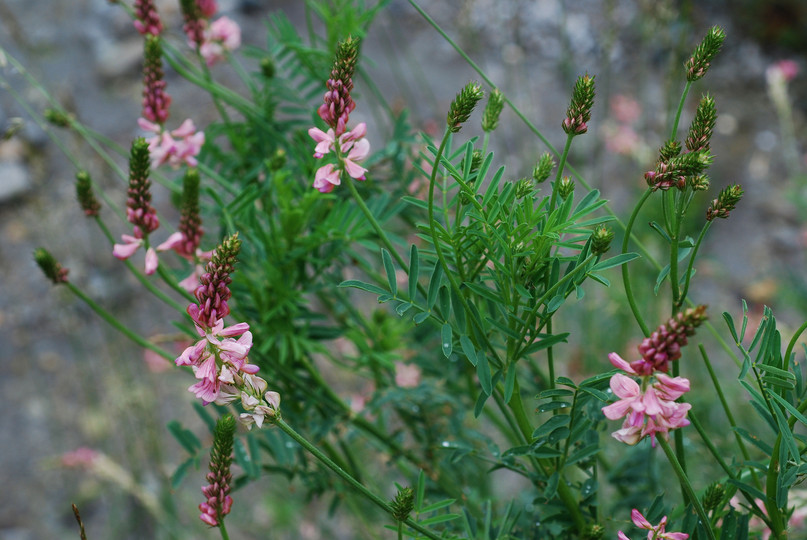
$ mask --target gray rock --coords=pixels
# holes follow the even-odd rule
[[[32,184],[28,168],[21,162],[15,160],[10,162],[0,162],[0,203],[6,202],[24,194],[31,190]]]

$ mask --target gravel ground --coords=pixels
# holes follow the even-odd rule
[[[739,296],[761,303],[781,297],[783,269],[798,272],[804,265],[804,161],[807,64],[802,54],[767,48],[743,36],[726,13],[701,9],[691,14],[695,29],[682,23],[664,2],[483,0],[452,2],[421,2],[556,145],[562,142],[559,126],[575,76],[584,71],[597,74],[598,96],[591,137],[583,138],[572,159],[589,164],[582,172],[624,214],[644,170],[652,166],[654,149],[660,145],[668,99],[663,85],[670,75],[669,49],[687,50],[712,23],[726,26],[730,37],[710,76],[693,89],[693,98],[707,88],[716,97],[721,118],[712,146],[718,160],[712,170],[714,186],[742,183],[748,195],[730,221],[715,226],[697,294],[723,309],[737,310]],[[191,419],[185,374],[149,372],[140,353],[63,290],[53,290],[30,259],[34,247],[45,245],[70,268],[70,277],[100,303],[147,336],[162,333],[169,313],[154,306],[110,254],[105,238],[78,210],[73,196],[74,167],[5,90],[0,87],[0,130],[22,124],[14,137],[0,143],[0,300],[0,329],[10,345],[0,349],[0,364],[9,376],[0,379],[0,486],[0,540],[77,537],[69,504],[76,500],[98,538],[150,538],[142,498],[59,466],[58,456],[81,446],[97,447],[125,466],[142,464],[153,441],[166,436],[165,424],[176,416]],[[86,123],[125,147],[138,132],[141,40],[121,8],[101,0],[7,0],[0,3],[0,44],[22,61],[55,96]],[[417,128],[434,129],[457,90],[476,75],[406,2],[398,0],[383,13],[365,44],[368,70],[391,101],[414,108]],[[784,57],[796,60],[802,72],[790,86],[798,152],[791,168],[777,115],[766,92],[765,68]],[[513,176],[526,176],[543,149],[507,111],[493,143]],[[301,2],[220,1],[221,10],[241,23],[247,43],[263,44],[265,16],[282,9],[293,21],[303,21]],[[632,126],[638,135],[626,156],[607,155],[604,144],[617,138],[619,112],[605,105],[620,94],[638,100],[645,110]],[[203,126],[213,113],[196,91],[169,73],[174,118],[192,117]],[[58,132],[65,145],[121,203],[125,186],[70,133]],[[2,74],[38,111],[45,105],[41,96],[7,65]],[[782,321],[787,326],[799,325],[804,294],[790,295]],[[167,26],[177,29],[181,24],[176,1],[158,1]],[[165,471],[147,466],[133,474],[149,491]],[[183,522],[195,520],[194,495],[176,502]],[[166,466],[175,466],[180,454],[172,441],[163,448]],[[156,196],[157,207],[173,217],[167,199]],[[255,518],[271,526],[272,517]],[[318,537],[301,529],[300,537]]]

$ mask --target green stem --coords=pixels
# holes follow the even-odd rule
[[[386,233],[380,225],[359,193],[351,178],[346,182],[351,193],[355,201],[364,214],[381,241],[396,261],[407,274],[409,274],[409,266],[391,243]]]
[[[729,478],[735,481],[740,481],[722,457],[712,441],[712,437],[708,434],[698,419],[692,413],[687,416],[703,441],[709,451]],[[771,527],[770,522],[765,512],[761,510],[755,498],[741,489],[740,491],[746,499],[751,507],[755,510],[755,514],[764,520],[769,527]]]
[[[650,331],[643,319],[638,307],[633,293],[629,275],[628,265],[624,263],[621,267],[624,289],[631,310],[645,337],[650,336]],[[641,208],[653,192],[652,188],[648,188],[636,204],[625,229],[621,252],[623,254],[627,252],[629,242],[631,235],[631,231]]]
[[[298,433],[281,418],[276,418],[275,423],[280,429],[326,466],[330,469],[356,490],[368,499],[390,515],[394,515],[394,510],[387,502],[371,491],[335,463],[316,447],[305,438]],[[404,522],[406,525],[433,540],[438,540],[441,538],[428,529],[415,522],[411,518],[407,518]]]
[[[679,311],[687,297],[691,279],[693,266],[700,247],[707,231],[708,231],[714,221],[707,221],[700,233],[689,259],[689,261],[686,272],[686,277],[684,287],[679,300],[676,306],[676,311]]]
[[[158,265],[157,272],[166,284],[187,300],[191,302],[197,302],[196,298],[181,287],[177,281],[162,265]],[[184,307],[179,310],[184,311]]]
[[[710,521],[699,500],[686,474],[682,468],[669,444],[663,436],[660,436],[656,439],[662,448],[669,462],[677,476],[689,499],[688,503],[692,504],[702,523],[710,540],[716,540]]]
[[[222,538],[222,540],[229,540],[229,536],[226,529],[223,519],[221,519],[220,518],[218,527]]]
[[[562,175],[565,168],[572,141],[575,135],[573,134],[568,134],[558,166],[555,180],[553,184],[553,188],[548,210],[550,214],[554,210],[557,197],[557,192],[559,185],[558,185],[562,178]]]
[[[683,108],[688,94],[691,87],[692,83],[691,81],[687,81],[678,105],[677,111],[671,129],[670,140],[675,140]]]
[[[109,324],[124,335],[137,344],[154,352],[166,359],[173,361],[177,356],[148,341],[125,326],[112,315],[70,282],[64,283],[71,292],[88,305],[99,316]]]
[[[776,502],[777,486],[780,473],[781,475],[779,457],[782,440],[782,434],[778,433],[771,455],[771,459],[767,469],[765,506],[771,523],[772,538],[778,540],[787,538],[786,524],[781,512]]]

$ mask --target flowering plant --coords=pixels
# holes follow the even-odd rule
[[[160,501],[169,496],[210,457],[198,522],[188,538],[249,530],[250,513],[238,508],[265,504],[246,490],[266,489],[277,502],[289,495],[275,483],[260,483],[263,476],[284,477],[308,499],[330,497],[333,510],[350,514],[348,538],[392,529],[401,538],[630,538],[630,522],[649,539],[749,538],[755,526],[782,540],[796,512],[788,494],[807,470],[799,424],[807,424],[805,386],[794,348],[807,323],[794,332],[785,346],[771,311],[766,308],[750,344],[743,341],[751,315],[744,302],[740,330],[726,311],[727,332],[712,325],[691,291],[698,253],[714,223],[729,218],[744,194],[738,184],[708,196],[717,100],[705,93],[685,134],[679,128],[690,91],[708,72],[726,38],[722,28],[712,27],[678,70],[683,91],[655,162],[629,173],[646,185],[625,222],[571,164],[573,146],[594,133],[597,76],[584,73],[575,80],[567,109],[554,112],[563,148],[559,152],[475,63],[480,82],[468,82],[448,106],[442,133],[414,136],[405,114],[391,114],[392,134],[363,113],[371,80],[362,76],[362,38],[381,5],[365,10],[349,1],[338,14],[318,5],[331,38],[306,45],[287,20],[274,20],[269,48],[258,53],[260,71],[246,72],[232,53],[241,45],[241,29],[211,1],[181,0],[183,38],[176,44],[151,0],[137,0],[130,15],[144,42],[143,109],[132,122],[150,135],[131,144],[124,217],[134,229],[115,244],[89,172],[78,172],[76,188],[82,212],[96,221],[113,244],[112,252],[154,297],[176,312],[176,352],[131,330],[75,284],[82,280],[41,248],[34,257],[50,281],[71,291],[125,336],[178,368],[213,441],[209,453],[187,421],[168,424],[187,455],[160,487]],[[509,177],[489,146],[502,131],[505,106],[520,116],[548,148],[523,179]],[[164,59],[173,70],[209,93],[220,118],[198,131],[195,117],[171,129]],[[611,351],[626,348],[597,334],[608,316],[580,332],[576,320],[607,305],[623,306],[626,333],[639,342],[637,358]],[[180,199],[179,229],[154,248],[149,240],[161,223],[152,200],[152,176]],[[723,388],[734,382],[713,367],[733,358],[760,422],[738,423]],[[214,79],[212,66],[229,61],[250,93],[248,99]],[[109,158],[98,134],[73,116],[51,113]],[[174,535],[190,512],[168,513],[149,505],[150,516]],[[82,452],[64,465],[95,471],[100,453]],[[717,439],[703,425],[718,415],[730,437]],[[144,272],[128,261],[142,246],[147,253]],[[481,135],[463,138],[481,107]],[[657,205],[648,228],[638,224],[644,206]],[[702,343],[708,333],[723,348],[711,354]],[[705,395],[710,384],[720,403],[714,414]],[[610,274],[621,272],[622,287],[611,287]],[[444,34],[414,0],[414,10]],[[594,354],[578,358],[584,343]]]

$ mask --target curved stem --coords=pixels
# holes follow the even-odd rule
[[[274,422],[279,428],[296,442],[360,493],[390,515],[394,515],[394,510],[389,504],[367,488],[329,458],[320,450],[292,428],[281,418],[276,418]],[[433,540],[439,540],[440,536],[432,532],[428,529],[415,522],[411,518],[407,518],[403,523],[429,538]]]
[[[124,325],[117,319],[80,290],[74,284],[67,282],[65,284],[71,292],[84,302],[99,316],[110,325],[137,344],[154,352],[168,360],[174,361],[177,356],[163,349],[147,340]]]
[[[711,526],[711,523],[698,498],[686,474],[682,468],[669,444],[662,435],[656,438],[674,471],[677,476],[689,499],[688,503],[692,504],[702,523],[710,540],[717,540]]]
[[[638,307],[633,293],[629,275],[628,264],[623,264],[621,268],[624,288],[630,308],[645,337],[650,336],[650,331],[643,319]],[[648,188],[636,204],[625,229],[622,246],[621,253],[626,253],[628,248],[628,244],[633,226],[636,219],[641,208],[653,192],[652,188]]]
[[[557,197],[558,184],[562,178],[562,175],[565,168],[568,155],[574,134],[568,134],[563,151],[560,158],[551,196],[548,210],[550,213],[554,210]]]

